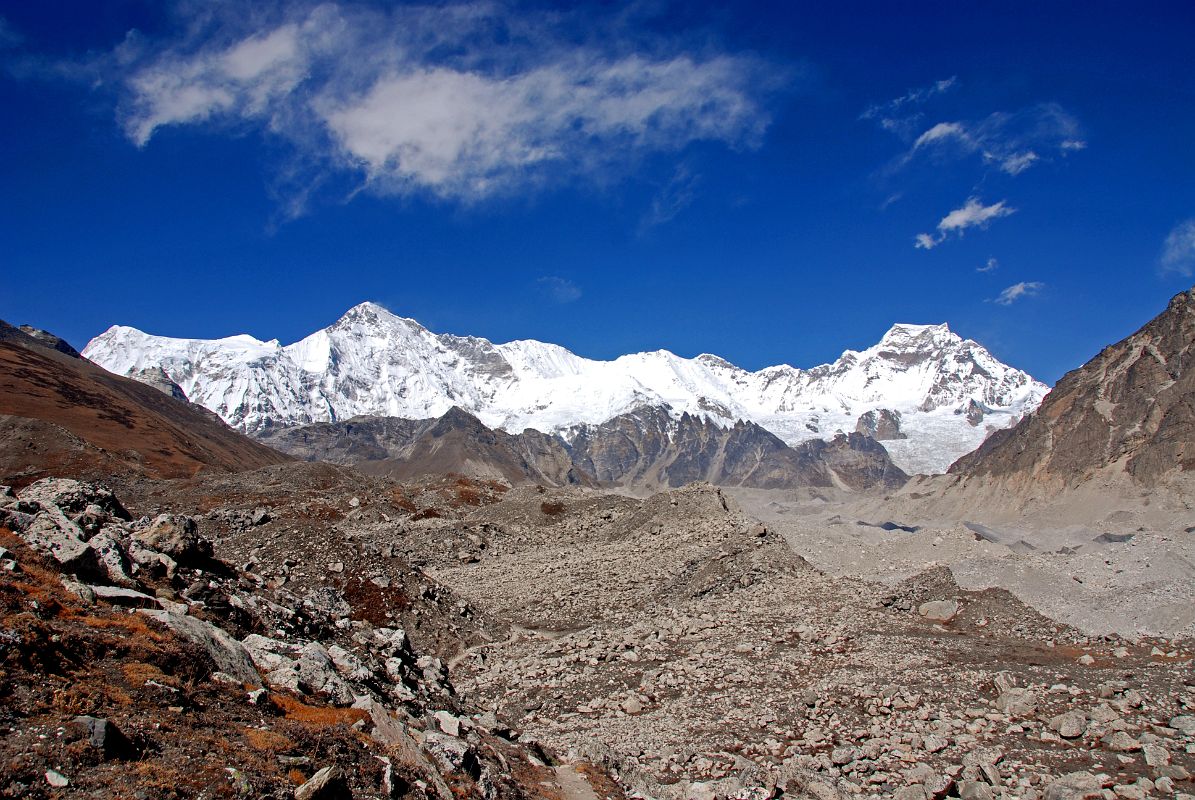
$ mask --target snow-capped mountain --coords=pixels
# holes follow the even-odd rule
[[[113,372],[128,375],[159,366],[193,401],[217,413],[235,427],[253,434],[295,425],[369,415],[423,419],[440,416],[454,405],[469,411],[489,426],[516,433],[529,428],[572,436],[585,424],[597,424],[641,407],[666,405],[677,416],[685,412],[728,426],[741,419],[758,423],[791,444],[867,428],[864,413],[885,410],[885,444],[896,463],[908,472],[942,472],[959,456],[976,448],[991,430],[1006,427],[1037,407],[1048,388],[1025,373],[1002,364],[975,341],[961,339],[944,325],[894,325],[875,346],[861,352],[847,351],[836,362],[804,370],[781,364],[751,373],[710,354],[687,359],[663,350],[623,356],[611,361],[589,360],[555,345],[525,339],[497,345],[481,338],[436,334],[373,303],[361,303],[332,325],[288,346],[243,335],[215,340],[178,339],[150,335],[129,327],[115,326],[88,343],[83,355]]]

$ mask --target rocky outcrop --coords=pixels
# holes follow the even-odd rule
[[[0,742],[3,796],[194,797],[220,786],[222,796],[320,799],[415,796],[435,800],[535,800],[559,796],[543,789],[554,772],[543,763],[559,758],[539,744],[526,744],[495,716],[458,697],[442,661],[409,640],[390,618],[372,623],[380,610],[344,585],[271,580],[211,558],[212,543],[197,534],[193,518],[181,515],[131,521],[111,492],[93,484],[46,478],[16,494],[0,486],[0,599],[0,651],[6,688],[0,703],[9,723]],[[416,628],[450,627],[469,607],[396,560],[387,568],[426,585],[418,596],[397,595],[405,607],[418,606]],[[85,552],[103,537],[122,564],[119,575],[108,574],[93,560],[84,565],[63,561],[45,539],[49,533]],[[180,558],[177,573],[139,564],[136,553],[152,547],[162,559]],[[207,554],[201,568],[180,562],[194,553]],[[443,612],[427,598],[443,594],[452,610]],[[56,751],[45,749],[46,729],[55,733]]]
[[[1059,488],[1074,485],[1101,471],[1127,476],[1140,485],[1154,486],[1170,475],[1193,469],[1195,460],[1195,289],[1175,295],[1164,312],[1127,338],[1106,348],[1082,367],[1066,374],[1046,397],[1039,409],[1014,427],[994,433],[979,449],[955,462],[949,472],[966,478],[987,477],[1003,482]]]
[[[32,338],[42,345],[74,358],[82,358],[81,354],[67,342],[63,339],[47,331],[28,325],[21,325],[19,330]]]
[[[869,436],[878,441],[902,439],[909,438],[900,428],[901,412],[883,409],[869,411],[860,416],[856,426],[856,432]]]
[[[152,387],[177,400],[188,401],[187,396],[180,386],[171,379],[160,366],[152,366],[130,374],[129,377]]]

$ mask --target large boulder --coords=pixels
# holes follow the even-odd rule
[[[149,549],[166,555],[178,562],[186,564],[204,561],[211,558],[213,551],[212,543],[199,534],[195,521],[190,516],[163,514],[155,518],[147,527],[134,531],[133,538],[139,544]]]
[[[196,644],[206,652],[217,669],[246,684],[260,686],[262,681],[248,652],[236,639],[221,629],[209,623],[192,617],[161,610],[141,609],[141,613],[163,624],[180,636]]]
[[[127,521],[132,518],[109,488],[66,478],[44,478],[35,482],[19,492],[19,499],[27,503],[36,503],[42,506],[54,505],[70,516],[79,515],[89,511],[96,512],[88,506],[94,506],[113,518]]]

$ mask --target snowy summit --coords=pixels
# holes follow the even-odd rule
[[[945,325],[894,325],[877,344],[861,352],[847,351],[835,362],[803,370],[782,364],[751,373],[708,353],[688,360],[665,350],[621,356],[611,361],[589,360],[556,345],[526,339],[498,345],[482,338],[435,333],[368,301],[352,308],[337,322],[289,346],[244,335],[212,340],[158,337],[118,325],[89,342],[83,355],[113,372],[129,376],[157,366],[195,402],[218,414],[231,425],[253,435],[295,425],[373,415],[418,419],[439,416],[455,405],[474,414],[489,426],[517,433],[527,428],[566,435],[578,425],[599,423],[644,406],[667,406],[674,416],[687,412],[728,426],[740,419],[756,422],[791,444],[862,429],[883,440],[895,463],[908,472],[942,472],[958,457],[976,448],[992,430],[1009,426],[1037,407],[1049,387],[998,361],[978,343],[959,337]]]

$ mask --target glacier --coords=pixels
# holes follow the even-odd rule
[[[296,425],[370,415],[419,419],[440,416],[456,405],[493,427],[516,433],[531,428],[568,437],[582,425],[601,423],[644,406],[667,406],[672,414],[699,415],[726,426],[745,419],[767,428],[789,444],[855,431],[861,414],[883,408],[896,413],[905,438],[884,440],[894,462],[908,473],[942,473],[958,457],[976,448],[992,430],[1009,426],[1037,407],[1049,388],[1026,373],[1001,363],[977,342],[959,337],[945,325],[894,324],[876,345],[861,351],[846,351],[835,362],[803,370],[785,364],[749,372],[709,353],[686,359],[664,350],[631,354],[608,361],[585,359],[557,345],[527,339],[498,344],[476,337],[439,334],[368,301],[352,308],[332,325],[289,345],[243,335],[211,340],[162,337],[118,324],[90,341],[82,354],[112,372],[127,376],[158,366],[190,399],[251,436]]]

